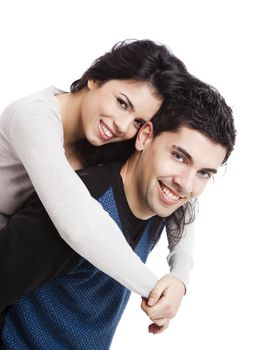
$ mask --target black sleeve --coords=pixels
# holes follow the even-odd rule
[[[11,218],[7,226],[0,231],[0,315],[4,311],[6,307],[13,304],[26,294],[44,283],[54,278],[71,270],[78,262],[80,258],[62,239],[53,224],[36,194],[33,194],[25,207],[13,216]]]

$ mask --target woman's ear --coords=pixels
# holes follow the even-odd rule
[[[142,126],[138,132],[136,139],[135,146],[136,150],[138,151],[142,151],[147,144],[147,143],[153,139],[153,126],[151,122],[149,121]]]
[[[98,84],[97,84],[96,80],[88,80],[87,83],[87,88],[90,90],[92,90],[97,87]]]

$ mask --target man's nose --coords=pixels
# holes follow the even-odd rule
[[[181,194],[189,194],[193,192],[194,185],[195,173],[193,170],[189,169],[183,169],[179,174],[175,175],[173,180],[178,186],[179,184],[180,189],[183,193]]]

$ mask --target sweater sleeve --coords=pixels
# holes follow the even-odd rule
[[[112,277],[125,286],[144,297],[147,297],[159,279],[152,273],[132,250],[115,222],[96,200],[92,197],[83,183],[69,164],[64,153],[60,122],[46,106],[28,106],[21,109],[13,110],[9,117],[9,141],[15,158],[23,164],[38,195],[60,235],[75,251],[101,270]]]
[[[187,289],[189,283],[189,279],[190,271],[193,266],[193,256],[194,240],[195,234],[194,223],[190,223],[192,224],[185,225],[182,237],[176,245],[170,247],[170,252],[167,258],[168,263],[170,267],[170,273],[177,278],[182,281]],[[168,237],[170,233],[168,227],[166,227]]]

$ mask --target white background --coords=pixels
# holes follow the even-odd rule
[[[178,57],[182,59],[193,74],[216,87],[226,99],[229,105],[233,108],[238,134],[236,149],[229,163],[227,174],[220,181],[209,187],[201,199],[195,250],[195,263],[188,292],[177,316],[164,334],[154,336],[147,333],[148,320],[139,307],[141,298],[133,296],[119,327],[112,345],[112,350],[147,349],[167,348],[184,350],[201,349],[205,350],[230,349],[263,349],[262,335],[263,291],[261,270],[263,266],[260,211],[262,192],[262,176],[260,171],[263,147],[262,142],[262,66],[263,62],[262,47],[262,12],[259,1],[204,1],[153,1],[83,1],[77,0],[71,1],[3,0],[0,4],[0,107],[1,111],[12,100],[52,84],[68,91],[71,82],[79,77],[95,58],[111,48],[115,42],[128,38],[142,39],[147,38],[167,44]],[[149,261],[151,268],[160,276],[167,271],[165,259],[167,253],[164,239]]]

